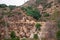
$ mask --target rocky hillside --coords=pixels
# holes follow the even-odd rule
[[[13,5],[8,6],[4,4],[1,4],[0,7],[0,39],[3,40],[5,39],[10,40],[17,40],[17,38],[18,36],[18,40],[19,39],[23,40],[21,39],[26,38],[26,40],[36,40],[34,39],[41,40],[60,40],[60,33],[58,31],[60,31],[59,27],[60,29],[60,20],[59,22],[60,18],[59,20],[60,14],[60,9],[59,11],[60,7],[59,4],[60,4],[59,0],[30,0],[23,5],[18,7],[16,6],[11,6]],[[16,39],[12,39],[15,38],[16,38]],[[15,36],[14,34],[15,32]],[[57,32],[57,35],[56,33]]]

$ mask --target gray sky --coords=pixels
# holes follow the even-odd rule
[[[23,2],[26,1],[24,2],[29,1],[27,0],[0,0],[0,4],[4,4],[11,5],[15,5],[19,6],[25,3]]]

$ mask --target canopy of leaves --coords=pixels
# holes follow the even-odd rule
[[[5,4],[0,4],[0,8],[4,8],[8,6]]]

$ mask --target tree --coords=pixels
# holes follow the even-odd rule
[[[5,4],[0,4],[0,8],[4,8],[8,6]]]

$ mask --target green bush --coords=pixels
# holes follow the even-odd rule
[[[19,39],[21,38],[17,37],[16,36],[17,40],[21,40]]]
[[[36,24],[35,26],[37,30],[40,30],[41,24],[37,23]]]
[[[10,35],[11,38],[15,38],[16,36],[14,31],[12,31]]]
[[[38,35],[36,34],[34,34],[34,39],[38,40],[36,39],[38,39]]]
[[[59,30],[56,34],[57,40],[60,40],[60,32]]]
[[[5,4],[0,4],[0,8],[4,8],[8,6]]]
[[[29,6],[25,8],[26,14],[29,16],[31,16],[37,20],[40,19],[41,15],[38,9],[34,8],[30,6],[29,8]]]
[[[50,16],[49,13],[44,13],[43,16],[45,17],[49,17]]]
[[[17,38],[13,38],[10,40],[17,40]]]
[[[10,39],[12,40],[21,40],[17,37],[13,38]]]
[[[20,40],[20,38],[16,36],[14,31],[12,31],[10,35],[11,39],[12,40]]]
[[[26,40],[26,38],[21,39],[24,40]]]

